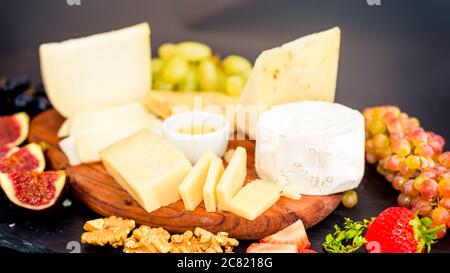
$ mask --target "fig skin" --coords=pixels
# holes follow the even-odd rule
[[[29,210],[40,211],[46,211],[60,201],[66,188],[66,181],[67,177],[65,171],[54,171],[57,175],[57,179],[53,182],[55,187],[55,194],[51,201],[45,204],[39,205],[32,205],[21,202],[17,196],[16,196],[13,184],[14,183],[11,179],[11,174],[0,173],[0,184],[6,195],[11,202],[18,206]],[[20,176],[20,173],[15,173],[15,174]]]
[[[3,146],[5,147],[0,147],[0,159],[7,157],[12,154],[18,151],[20,149],[17,147],[11,147]]]
[[[11,116],[19,125],[20,129],[20,133],[17,139],[16,139],[11,142],[3,144],[8,147],[14,147],[18,146],[24,142],[28,135],[29,129],[30,118],[28,114],[24,112],[20,112],[15,114]]]

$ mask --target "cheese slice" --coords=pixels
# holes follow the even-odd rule
[[[305,101],[277,106],[262,114],[258,122],[258,129],[255,154],[255,168],[260,178],[278,183],[285,189],[289,189],[299,194],[312,195],[328,195],[356,188],[362,180],[365,164],[364,145],[365,139],[364,118],[360,112],[340,104],[334,103],[314,101]]]
[[[200,204],[203,199],[203,189],[211,162],[215,154],[208,152],[199,158],[199,159],[188,174],[180,185],[178,189],[184,204],[185,210],[193,210]]]
[[[69,118],[65,120],[59,129],[57,135],[60,138],[65,138],[69,136],[70,136],[71,122],[73,120]]]
[[[216,211],[217,207],[217,203],[216,188],[219,181],[223,174],[224,170],[222,159],[218,158],[219,157],[214,156],[211,161],[210,165],[206,179],[203,189],[203,197],[205,208],[207,212],[212,212]]]
[[[71,136],[75,141],[77,152],[82,163],[90,163],[100,161],[100,151],[105,148],[145,128],[149,129],[155,133],[161,134],[162,128],[162,122],[144,108],[141,104],[136,102],[108,108],[91,111],[80,112],[72,118],[71,131]]]
[[[296,200],[300,200],[302,196],[301,195],[301,194],[292,189],[288,187],[282,190],[284,191],[281,192],[281,196],[291,199]]]
[[[253,140],[256,135],[256,124],[258,114],[264,112],[272,106],[304,100],[320,100],[330,102],[334,101],[337,77],[340,45],[340,28],[335,28],[303,37],[285,44],[279,47],[262,52],[256,61],[248,81],[240,98],[240,104],[247,106],[246,110],[253,113],[244,113],[242,119],[237,121],[237,126],[239,130],[248,134]]]
[[[236,148],[232,158],[229,163],[222,176],[217,186],[216,191],[217,198],[218,202],[218,209],[222,211],[223,210],[228,210],[228,203],[234,196],[242,187],[245,181],[246,175],[247,174],[246,170],[247,156],[245,148],[241,147]]]
[[[101,152],[102,161],[107,170],[115,179],[147,212],[151,212],[159,208],[170,204],[180,199],[178,188],[180,184],[191,169],[191,164],[182,152],[165,139],[147,130],[143,130],[112,145]]]
[[[229,211],[247,219],[251,221],[255,219],[265,211],[274,205],[278,201],[280,197],[280,193],[282,188],[278,185],[272,182],[260,180],[256,180],[249,183],[242,188],[231,200],[228,205]]]
[[[70,165],[75,166],[73,165],[78,165],[82,163],[78,154],[75,143],[75,139],[72,137],[67,137],[59,142],[59,145],[61,149],[64,153],[68,159]]]
[[[131,27],[81,38],[68,40],[60,43],[49,43],[41,45],[39,50],[41,71],[43,80],[47,94],[53,106],[63,117],[71,117],[81,111],[91,110],[139,100],[144,98],[151,86],[150,39],[150,29],[148,23],[143,23]]]

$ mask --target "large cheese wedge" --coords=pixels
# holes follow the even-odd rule
[[[159,208],[170,204],[180,199],[178,188],[180,184],[191,169],[191,164],[182,152],[165,139],[147,130],[143,130],[135,134],[112,145],[101,152],[102,161],[107,170],[124,189],[148,212],[154,211]]]
[[[217,203],[216,188],[219,181],[223,174],[224,170],[222,159],[218,158],[219,157],[214,156],[211,161],[210,165],[206,179],[203,189],[203,197],[205,208],[207,212],[213,212],[217,210]]]
[[[234,196],[242,187],[245,181],[246,175],[247,174],[246,170],[247,156],[245,148],[241,147],[237,147],[235,151],[216,188],[216,192],[219,210],[228,210],[228,203]]]
[[[327,195],[355,188],[359,185],[364,173],[364,141],[365,137],[364,128],[364,118],[360,112],[336,103],[313,101],[305,101],[274,107],[261,115],[258,124],[255,158],[255,168],[259,176],[263,179],[276,182],[291,192],[309,195]]]
[[[240,131],[245,132],[254,140],[258,114],[267,110],[272,106],[304,100],[320,100],[330,102],[334,101],[338,68],[340,44],[340,28],[335,28],[303,37],[272,49],[262,52],[256,61],[253,69],[240,99],[240,104],[244,105],[249,113],[245,113],[241,119],[236,122]]]
[[[160,134],[162,129],[162,124],[160,120],[146,110],[139,102],[135,102],[113,107],[90,111],[86,111],[78,113],[72,118],[71,131],[70,135],[74,138],[75,144],[80,161],[84,163],[100,162],[100,151],[105,148],[145,128],[149,129],[156,133]]]
[[[282,188],[278,185],[272,182],[265,181],[261,180],[256,180],[249,183],[242,188],[231,200],[228,205],[229,211],[247,219],[252,221],[260,215],[265,211],[274,205],[279,199]]]
[[[60,43],[49,43],[41,45],[39,51],[42,76],[46,91],[53,106],[63,117],[71,117],[81,111],[90,110],[139,100],[145,97],[151,86],[150,41],[150,29],[148,23],[143,23],[131,27],[81,38],[68,40]]]
[[[178,189],[184,204],[185,210],[193,210],[200,204],[203,199],[203,189],[211,162],[215,154],[208,152],[199,158],[191,170],[180,185]]]

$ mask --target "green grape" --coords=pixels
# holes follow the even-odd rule
[[[249,73],[252,69],[252,65],[246,58],[236,55],[230,55],[223,60],[223,63],[224,69],[227,75],[248,75]]]
[[[356,192],[352,190],[350,190],[345,192],[342,198],[342,203],[345,207],[350,208],[354,207],[358,202],[358,196]]]
[[[197,62],[208,58],[212,55],[212,51],[210,47],[205,44],[197,42],[187,41],[186,42],[182,42],[177,45],[177,52],[178,56],[182,57],[192,62]]]
[[[154,79],[153,88],[155,90],[164,90],[169,91],[174,90],[174,85],[170,83],[164,82],[161,77],[158,77]]]
[[[168,83],[175,84],[180,82],[184,80],[189,70],[189,66],[188,61],[182,58],[176,57],[167,61],[167,63],[164,68],[162,72],[162,79],[163,81]]]
[[[152,76],[155,77],[161,72],[164,66],[164,61],[158,58],[152,58],[151,62],[152,70]]]
[[[218,79],[218,85],[217,90],[214,91],[224,92],[225,90],[226,77],[225,72],[224,72],[222,67],[219,65],[218,67],[217,65]]]
[[[235,96],[240,96],[244,87],[244,81],[240,76],[234,75],[226,78],[225,86],[225,90],[228,95]]]
[[[196,73],[196,67],[194,66],[190,66],[187,74],[184,80],[177,85],[177,90],[182,91],[194,91],[198,90],[198,83]]]
[[[160,58],[164,60],[167,60],[172,58],[176,56],[177,54],[177,47],[175,44],[169,43],[165,43],[161,45],[160,46],[158,49],[158,53]]]
[[[210,58],[209,58],[200,62],[197,68],[197,79],[199,83],[200,89],[204,91],[214,91],[218,90],[218,86],[219,78],[216,66],[214,60]]]

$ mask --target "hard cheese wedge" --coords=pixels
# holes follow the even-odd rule
[[[203,198],[205,206],[207,212],[212,212],[216,211],[217,207],[217,203],[216,188],[219,181],[223,174],[224,170],[222,159],[214,156],[211,161],[211,162],[206,179],[203,189]]]
[[[71,135],[75,141],[75,145],[81,162],[85,163],[100,162],[100,151],[105,148],[145,128],[151,129],[154,133],[161,133],[161,121],[146,110],[141,104],[137,103],[130,103],[114,107],[106,108],[93,111],[86,111],[79,113],[72,118]]]
[[[241,147],[237,147],[235,151],[217,186],[216,191],[217,198],[218,202],[218,210],[228,210],[228,203],[234,196],[242,187],[245,181],[246,175],[246,170],[247,156],[245,148]]]
[[[58,112],[65,117],[71,117],[80,111],[93,110],[102,107],[110,106],[142,99],[150,89],[151,85],[150,40],[150,29],[148,23],[143,23],[134,26],[114,31],[66,41],[59,43],[48,43],[40,46],[40,61],[42,76],[46,91],[51,102]]]
[[[254,139],[255,135],[257,115],[275,105],[304,100],[313,100],[334,101],[338,68],[340,44],[340,29],[336,28],[303,37],[275,48],[262,52],[256,61],[255,65],[240,99],[240,104],[255,107],[250,110],[253,114],[245,114],[241,121],[237,121],[237,125],[240,131],[245,132]]]
[[[147,130],[143,130],[109,147],[101,152],[102,161],[108,171],[125,190],[148,212],[150,212],[167,205],[180,199],[178,188],[180,184],[191,169],[191,164],[184,154],[169,142],[161,137]]]
[[[261,180],[256,180],[249,183],[242,188],[231,200],[228,205],[229,211],[234,213],[247,219],[252,221],[277,202],[280,197],[281,187],[275,183]]]
[[[211,161],[215,155],[211,153],[207,153],[202,156],[199,159],[180,185],[178,189],[184,204],[185,210],[193,210],[200,204],[203,199],[203,187],[205,183]]]

